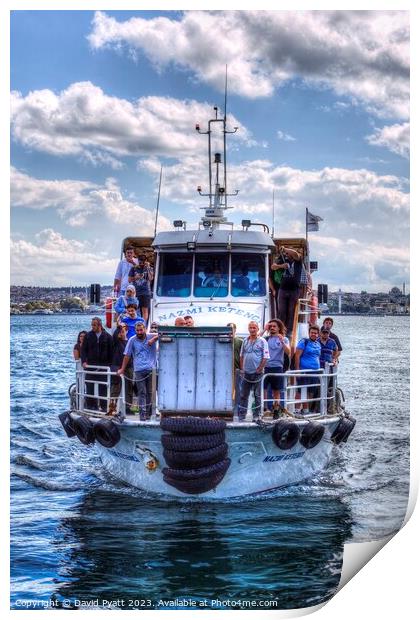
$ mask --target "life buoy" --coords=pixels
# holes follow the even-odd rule
[[[103,446],[107,448],[112,448],[119,442],[121,437],[120,432],[117,426],[110,420],[100,420],[95,423],[93,428],[96,440]]]
[[[282,450],[288,450],[295,446],[298,441],[300,437],[300,430],[298,425],[290,421],[285,420],[281,420],[275,424],[272,431],[272,435],[273,441],[278,448]]]
[[[303,428],[301,433],[300,442],[306,449],[311,449],[318,445],[322,439],[325,431],[325,427],[321,424],[312,422],[308,422]]]
[[[311,326],[312,325],[316,325],[318,320],[318,298],[316,294],[312,292],[312,295],[310,299],[310,313],[309,318]]]
[[[108,328],[112,328],[113,312],[113,298],[111,297],[107,297],[105,303],[105,311],[106,327]]]

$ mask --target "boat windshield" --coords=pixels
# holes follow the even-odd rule
[[[196,254],[194,293],[195,297],[224,297],[228,295],[228,286],[229,270],[228,257],[219,253],[207,254]]]
[[[193,259],[193,254],[184,254],[162,253],[160,256],[157,292],[158,296],[175,297],[188,297],[191,293],[191,283]]]
[[[212,253],[160,253],[157,289],[157,295],[164,297],[187,297],[191,296],[193,265],[195,259],[193,296],[203,298],[227,297],[229,293],[234,297],[264,296],[266,292],[265,263],[265,255],[253,253],[233,253],[229,255],[216,252]]]
[[[262,296],[266,294],[265,269],[265,259],[264,255],[244,253],[242,254],[232,254],[231,292],[233,297],[246,296]]]

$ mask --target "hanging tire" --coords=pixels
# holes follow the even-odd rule
[[[119,442],[121,437],[120,432],[116,424],[110,420],[100,420],[94,423],[94,431],[96,440],[103,446],[107,448],[112,448]]]
[[[222,480],[224,478],[225,472],[220,472],[220,473],[212,476],[190,480],[177,480],[164,476],[163,478],[166,483],[180,491],[186,494],[197,495],[206,492],[215,488]]]
[[[341,419],[339,423],[333,432],[331,436],[331,441],[337,445],[343,442],[346,442],[355,425],[356,421],[352,418],[346,417]]]
[[[95,435],[93,425],[91,421],[87,417],[81,416],[73,421],[73,427],[76,434],[79,440],[85,445],[89,445],[94,443],[95,439]]]
[[[324,435],[325,431],[325,427],[321,424],[312,422],[308,422],[303,428],[301,432],[300,439],[300,443],[307,449],[311,449],[318,445],[322,439]]]
[[[281,420],[276,423],[272,431],[272,437],[275,444],[279,449],[284,450],[288,450],[294,447],[299,440],[300,434],[299,426],[293,422],[285,420]]]
[[[163,449],[163,455],[167,465],[172,468],[186,469],[199,468],[214,464],[226,458],[228,451],[228,445],[224,443],[214,448],[201,451],[185,452]]]
[[[218,446],[224,442],[224,432],[219,433],[202,435],[188,435],[190,436],[163,434],[161,437],[162,444],[165,449],[186,452],[198,451],[210,449]]]
[[[163,430],[188,435],[214,434],[219,433],[225,430],[226,424],[224,420],[205,418],[191,416],[185,417],[166,417],[162,418],[160,425]]]
[[[68,438],[74,437],[76,434],[73,424],[73,420],[69,413],[70,412],[64,412],[58,415],[58,417],[61,423],[66,434]]]
[[[177,480],[181,481],[186,480],[192,480],[212,476],[222,472],[226,472],[230,464],[230,459],[225,459],[217,463],[207,466],[191,469],[183,469],[169,468],[167,467],[162,470],[163,475],[173,480]]]
[[[348,430],[343,439],[342,438],[342,442],[346,443],[356,424],[356,419],[351,416],[348,416],[346,419],[351,423],[351,427],[349,426],[348,425]]]

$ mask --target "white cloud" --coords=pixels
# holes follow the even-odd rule
[[[277,136],[279,140],[286,141],[286,142],[291,141],[296,141],[296,138],[295,138],[289,134],[286,133],[280,130],[277,131]]]
[[[89,40],[93,50],[105,47],[120,50],[125,47],[133,58],[142,52],[156,67],[178,66],[192,71],[198,80],[205,82],[220,90],[224,87],[223,69],[226,63],[229,68],[229,91],[250,98],[271,96],[275,88],[296,77],[318,86],[331,88],[340,96],[349,96],[380,116],[409,118],[409,13],[405,11],[240,11],[197,11],[185,12],[178,20],[161,17],[146,19],[136,17],[120,22],[100,11],[96,12]]]
[[[366,136],[366,140],[372,145],[386,148],[393,152],[406,158],[409,158],[410,146],[410,123],[404,123],[402,124],[396,124],[389,126],[385,126],[380,129],[376,128],[374,134]]]
[[[11,239],[11,281],[16,285],[38,285],[55,286],[66,285],[70,282],[83,283],[93,282],[110,283],[115,273],[116,263],[115,258],[110,258],[104,251],[97,248],[94,243],[88,243],[63,237],[60,233],[48,228],[38,233],[33,241],[28,241],[24,239]]]
[[[23,207],[36,210],[52,208],[57,210],[59,214],[66,223],[72,226],[81,226],[86,224],[90,216],[104,216],[116,224],[124,224],[141,225],[143,235],[153,234],[155,213],[145,208],[135,202],[125,199],[115,180],[111,178],[107,180],[105,186],[81,181],[69,180],[47,180],[34,178],[12,167],[11,176],[11,204],[13,208]],[[160,230],[167,229],[170,225],[169,220],[163,216],[159,216],[158,224]]]
[[[45,152],[57,156],[78,156],[96,166],[107,165],[116,170],[124,164],[117,158],[148,155],[161,155],[169,157],[179,157],[196,152],[203,148],[203,137],[198,135],[194,129],[196,122],[205,123],[214,106],[192,100],[179,100],[168,97],[143,97],[134,102],[107,95],[98,87],[89,82],[78,82],[57,94],[49,90],[34,91],[25,96],[15,90],[12,94],[11,105],[12,134],[14,139],[29,149]],[[238,131],[232,139],[252,146],[255,142],[247,129],[232,115],[228,115],[228,127],[238,127]]]

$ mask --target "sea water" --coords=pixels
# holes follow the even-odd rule
[[[311,481],[263,496],[231,501],[209,502],[158,497],[130,488],[113,479],[104,469],[94,449],[66,437],[56,416],[69,407],[67,391],[74,378],[72,351],[78,331],[90,328],[90,316],[12,316],[11,363],[11,501],[12,517],[11,540],[12,609],[172,609],[176,608],[253,609],[282,609],[312,606],[333,596],[340,578],[344,542],[376,540],[399,530],[404,518],[409,490],[409,429],[408,358],[409,318],[336,316],[334,328],[344,348],[339,367],[339,383],[345,392],[345,407],[358,421],[348,443],[334,448],[330,466]]]

